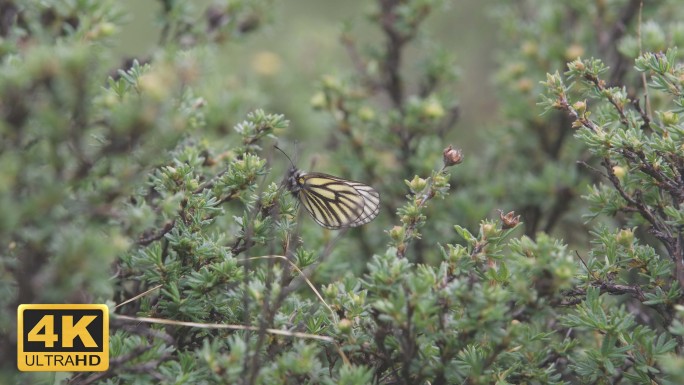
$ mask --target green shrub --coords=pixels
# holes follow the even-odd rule
[[[327,115],[332,128],[327,153],[316,169],[367,183],[381,191],[381,217],[363,227],[333,233],[315,224],[280,183],[287,160],[273,146],[291,130],[287,115],[252,108],[260,103],[258,90],[227,85],[218,64],[219,48],[227,41],[243,41],[271,19],[269,1],[235,1],[198,10],[186,2],[162,1],[160,47],[146,58],[112,66],[108,43],[125,18],[114,2],[91,1],[43,3],[5,2],[0,25],[0,212],[0,289],[0,372],[9,382],[28,383],[452,384],[568,384],[572,383],[673,384],[684,383],[684,210],[684,124],[684,65],[674,48],[684,37],[680,23],[672,23],[684,10],[674,2],[641,5],[638,1],[560,3],[528,0],[499,6],[494,18],[514,43],[502,48],[497,81],[504,124],[490,129],[482,152],[450,147],[460,110],[453,87],[458,78],[453,55],[425,36],[425,20],[450,5],[440,0],[379,0],[368,22],[380,31],[380,42],[362,39],[348,27],[341,38],[354,67],[341,76],[322,76],[311,107]],[[16,373],[16,308],[21,303],[109,303],[112,314],[109,371],[98,373]],[[620,28],[594,31],[617,20]]]

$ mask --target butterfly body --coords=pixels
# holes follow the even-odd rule
[[[374,219],[379,213],[379,193],[373,188],[362,183],[349,180],[322,173],[310,172],[304,172],[293,166],[289,170],[285,182],[285,186],[298,200],[317,223],[322,226],[329,229],[336,229],[359,226],[367,223]]]

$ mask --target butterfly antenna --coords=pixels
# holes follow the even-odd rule
[[[290,162],[292,166],[293,167],[297,167],[294,164],[294,163],[290,157],[280,148],[275,143],[274,148],[278,150],[285,155],[285,156]]]

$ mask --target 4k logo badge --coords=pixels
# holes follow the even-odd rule
[[[103,371],[109,368],[109,312],[107,306],[103,304],[84,305],[52,304],[19,305],[17,314],[18,336],[18,369],[22,371]]]

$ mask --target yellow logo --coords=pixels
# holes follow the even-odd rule
[[[17,363],[19,371],[106,371],[109,366],[109,311],[105,304],[25,304],[19,306],[17,311],[18,341]]]

